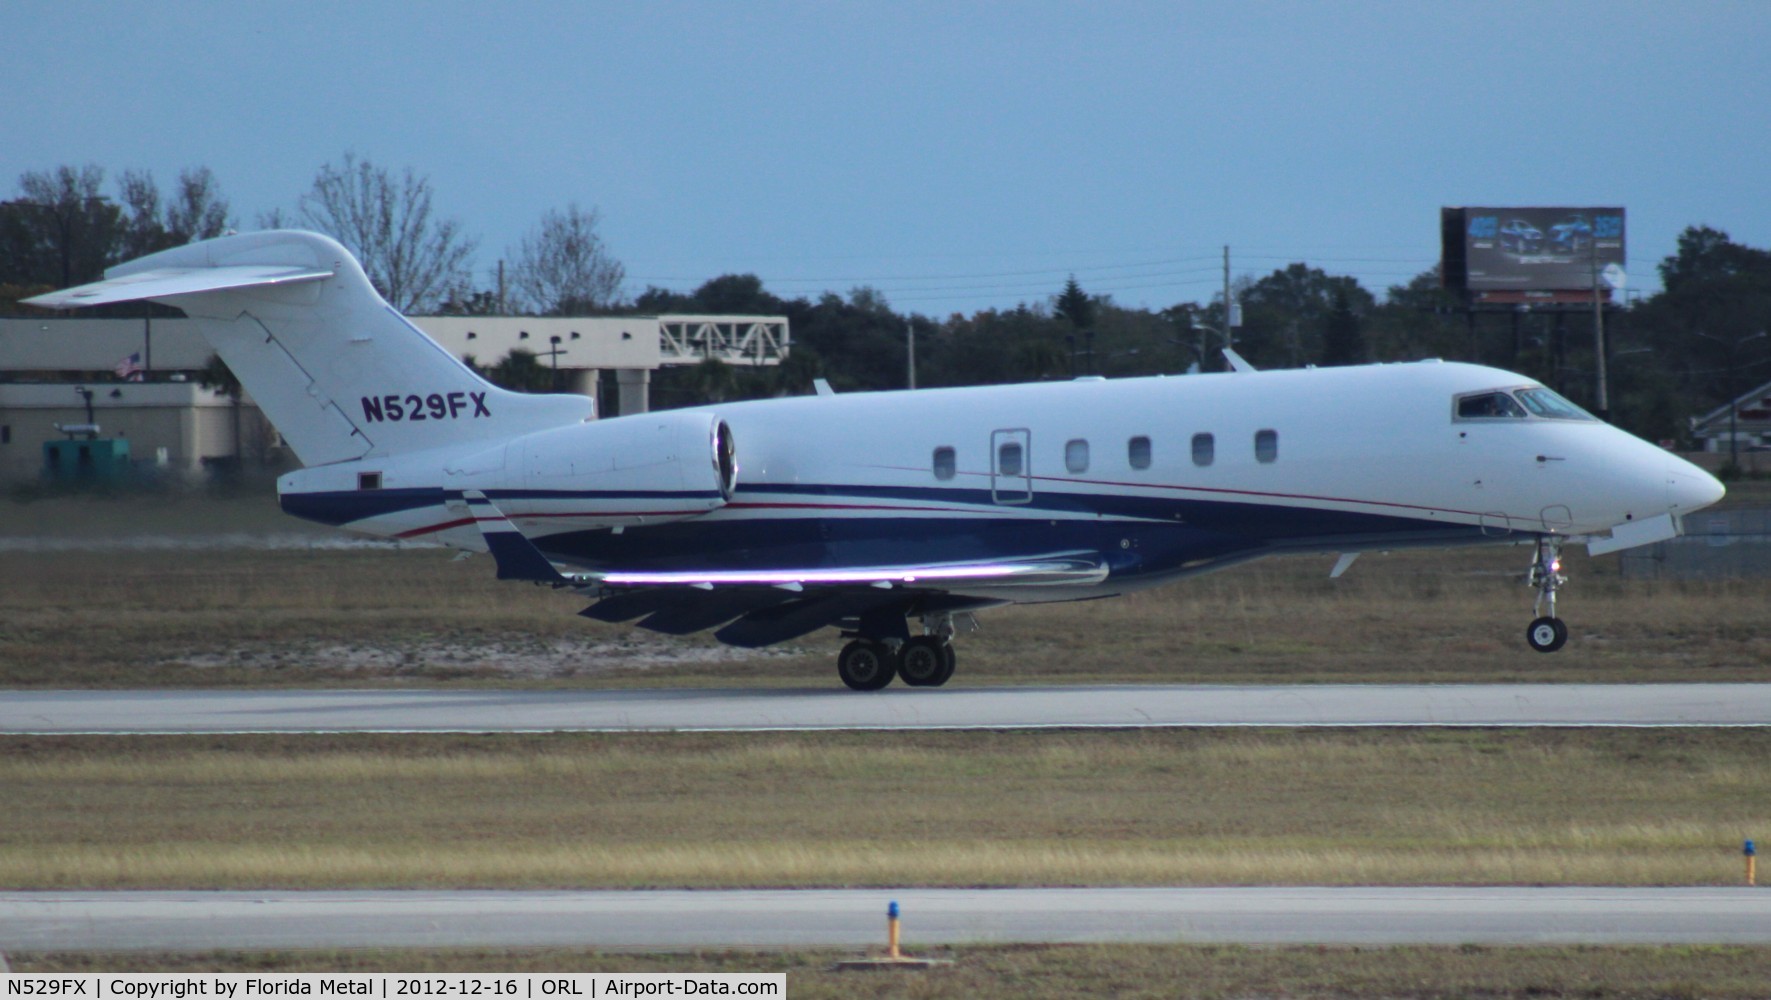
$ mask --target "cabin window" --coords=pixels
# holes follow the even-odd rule
[[[378,490],[382,488],[382,477],[380,472],[363,472],[358,474],[358,490]]]
[[[1264,429],[1256,432],[1254,439],[1255,455],[1258,462],[1263,463],[1271,463],[1277,460],[1278,448],[1278,436],[1276,430]]]
[[[956,473],[956,453],[954,448],[949,446],[943,446],[935,449],[933,455],[933,470],[936,478],[943,481],[953,479]]]
[[[1011,441],[999,445],[997,471],[1000,476],[1019,476],[1023,474],[1024,462],[1023,446],[1019,442]]]
[[[1066,442],[1065,453],[1065,465],[1068,472],[1078,474],[1087,471],[1089,464],[1089,443],[1084,439],[1074,439]]]
[[[1152,450],[1151,439],[1146,436],[1137,436],[1130,439],[1128,443],[1128,462],[1133,469],[1146,469],[1150,467],[1152,459]]]
[[[1191,445],[1192,462],[1198,466],[1208,466],[1213,463],[1215,455],[1215,447],[1214,436],[1210,433],[1198,433],[1192,436]]]
[[[1491,391],[1458,397],[1456,404],[1456,415],[1459,420],[1476,419],[1521,419],[1527,416],[1525,409],[1508,393],[1500,391]]]

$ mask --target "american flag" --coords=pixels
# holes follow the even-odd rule
[[[114,366],[113,371],[118,378],[130,381],[143,381],[145,368],[142,364],[142,356],[139,351],[124,358]]]

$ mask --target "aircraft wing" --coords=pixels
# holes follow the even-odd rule
[[[499,579],[521,579],[598,591],[600,599],[579,614],[602,621],[617,622],[639,619],[639,626],[671,634],[685,634],[724,624],[715,637],[731,645],[762,646],[795,638],[825,626],[882,609],[902,608],[933,595],[949,610],[998,603],[995,599],[963,597],[967,590],[1100,584],[1110,569],[1090,552],[1055,553],[1019,559],[915,565],[755,570],[561,572],[483,493],[468,490],[463,496],[497,564]]]

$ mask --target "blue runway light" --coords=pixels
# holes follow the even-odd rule
[[[1754,840],[1749,839],[1744,842],[1743,854],[1747,856],[1754,856],[1756,852]]]
[[[900,910],[899,903],[894,900],[889,903],[888,912],[888,918],[893,919],[898,919],[900,915]],[[1749,843],[1749,854],[1750,852],[1750,841]]]

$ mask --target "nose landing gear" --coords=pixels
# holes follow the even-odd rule
[[[1527,641],[1534,650],[1543,653],[1555,652],[1565,645],[1568,634],[1566,625],[1556,614],[1556,597],[1558,589],[1568,580],[1561,572],[1560,550],[1561,540],[1552,536],[1539,536],[1533,564],[1528,575],[1527,584],[1537,589],[1538,593],[1534,606],[1535,619],[1529,625],[1526,634]]]

